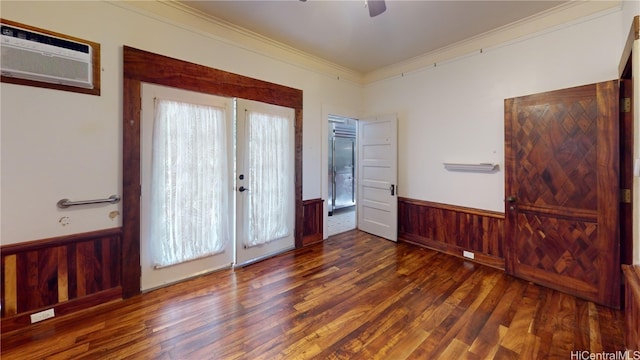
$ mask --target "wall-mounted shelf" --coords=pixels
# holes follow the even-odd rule
[[[446,170],[453,171],[476,172],[480,172],[489,173],[497,171],[499,168],[499,164],[493,163],[475,163],[477,164],[469,163],[443,163]]]

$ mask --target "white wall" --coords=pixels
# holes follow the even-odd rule
[[[1,209],[1,245],[121,226],[121,216],[115,216],[114,211],[121,212],[121,204],[88,206],[61,210],[55,206],[60,198],[79,200],[107,197],[122,192],[122,46],[126,45],[184,60],[303,90],[303,199],[321,198],[320,165],[322,159],[321,128],[322,104],[330,103],[359,113],[362,102],[362,90],[360,85],[337,79],[334,75],[299,65],[285,52],[273,52],[237,45],[222,33],[206,33],[157,16],[150,12],[116,2],[41,2],[1,1],[0,6],[2,18],[101,43],[102,78],[101,96],[95,96],[2,83],[0,87],[1,100],[0,125],[1,174],[0,179]],[[204,23],[202,19],[167,7],[170,13],[190,24]]]
[[[399,116],[399,196],[503,212],[504,173],[488,174],[451,173],[444,170],[442,162],[498,162],[503,167],[503,99],[512,97],[617,78],[617,67],[632,17],[640,12],[640,3],[627,0],[621,10],[614,10],[499,46],[365,86],[339,79],[332,71],[319,71],[299,57],[271,49],[266,45],[248,46],[215,26],[207,27],[203,19],[166,6],[161,17],[146,8],[161,6],[154,3],[142,2],[125,5],[119,2],[31,2],[2,0],[0,11],[3,18],[101,43],[102,93],[100,97],[1,83],[0,88],[0,244],[7,244],[120,226],[120,216],[110,217],[110,213],[121,210],[121,204],[60,210],[54,205],[60,198],[89,199],[121,194],[122,45],[129,46],[300,89],[304,91],[303,160],[303,199],[321,198],[321,165],[324,158],[322,113],[335,108],[346,114],[376,114],[397,112]],[[636,263],[640,262],[640,246],[636,240]],[[59,221],[68,216],[70,223],[64,227]]]
[[[618,78],[618,66],[628,28],[622,32],[620,24],[623,15],[619,8],[531,36],[480,51],[400,76],[379,81],[365,87],[365,109],[372,114],[396,111],[399,115],[399,196],[496,211],[504,212],[504,99],[535,93],[609,80]],[[442,162],[495,162],[500,164],[501,171],[491,174],[449,172],[444,169]]]

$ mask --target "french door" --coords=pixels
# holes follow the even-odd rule
[[[294,110],[256,102],[215,96],[178,89],[142,83],[141,171],[141,290],[147,290],[237,264],[245,264],[294,247]],[[186,107],[187,115],[172,113],[164,120],[165,106]],[[204,114],[190,112],[192,107]]]
[[[236,264],[242,265],[290,249],[294,248],[295,223],[294,148],[294,109],[247,100],[237,99],[237,135],[236,201],[237,207]]]

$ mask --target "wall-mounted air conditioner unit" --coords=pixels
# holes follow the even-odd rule
[[[72,86],[93,89],[92,49],[90,45],[13,26],[2,24],[0,33],[1,37],[0,50],[1,54],[0,65],[1,74],[4,76]]]

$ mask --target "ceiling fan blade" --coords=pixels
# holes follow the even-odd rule
[[[367,6],[369,10],[370,17],[374,17],[381,14],[382,13],[386,10],[386,5],[384,0],[368,0],[367,2]]]

